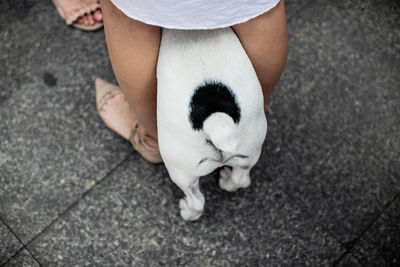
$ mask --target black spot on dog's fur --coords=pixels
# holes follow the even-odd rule
[[[237,124],[239,123],[241,116],[241,112],[235,96],[231,89],[227,86],[220,82],[208,81],[198,87],[195,91],[192,97],[190,104],[190,113],[189,118],[191,122],[193,130],[202,130],[204,121],[213,113],[218,112],[223,112],[227,114],[232,117],[233,121]]]

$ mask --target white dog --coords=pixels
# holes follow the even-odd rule
[[[157,107],[158,140],[161,155],[172,180],[187,196],[179,202],[181,217],[186,220],[197,220],[203,212],[205,200],[199,188],[199,177],[206,175],[222,166],[231,166],[221,170],[219,184],[222,189],[232,191],[249,186],[250,182],[249,171],[259,158],[267,130],[262,91],[254,69],[239,40],[230,27],[216,30],[198,31],[163,30],[157,69],[158,88]]]

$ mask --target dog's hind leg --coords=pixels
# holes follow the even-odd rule
[[[225,167],[221,169],[220,174],[219,185],[221,189],[231,192],[235,191],[240,188],[245,188],[249,186],[251,181],[250,180],[250,169],[252,168],[246,167],[247,168],[241,167],[236,167],[236,166],[231,169],[230,167]]]
[[[197,220],[202,214],[204,209],[205,199],[199,188],[199,177],[195,177],[191,178],[190,176],[173,173],[175,174],[170,173],[172,181],[185,193],[185,198],[182,198],[179,203],[181,217],[185,220],[192,220],[190,221]]]

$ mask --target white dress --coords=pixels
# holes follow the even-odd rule
[[[226,27],[245,22],[270,10],[278,4],[280,0],[187,0],[111,0],[114,4],[118,8],[129,17],[147,24],[173,29],[213,29]]]

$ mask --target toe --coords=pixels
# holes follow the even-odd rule
[[[87,23],[88,25],[92,25],[96,22],[95,21],[92,14],[88,14],[89,15],[86,15],[87,19]]]
[[[82,24],[88,24],[87,16],[82,16]]]
[[[93,18],[94,16],[95,21],[100,22],[102,22],[103,18],[102,13],[100,9],[97,9],[94,13]]]
[[[80,24],[84,24],[84,20],[83,17],[79,17],[76,21],[76,23]]]

